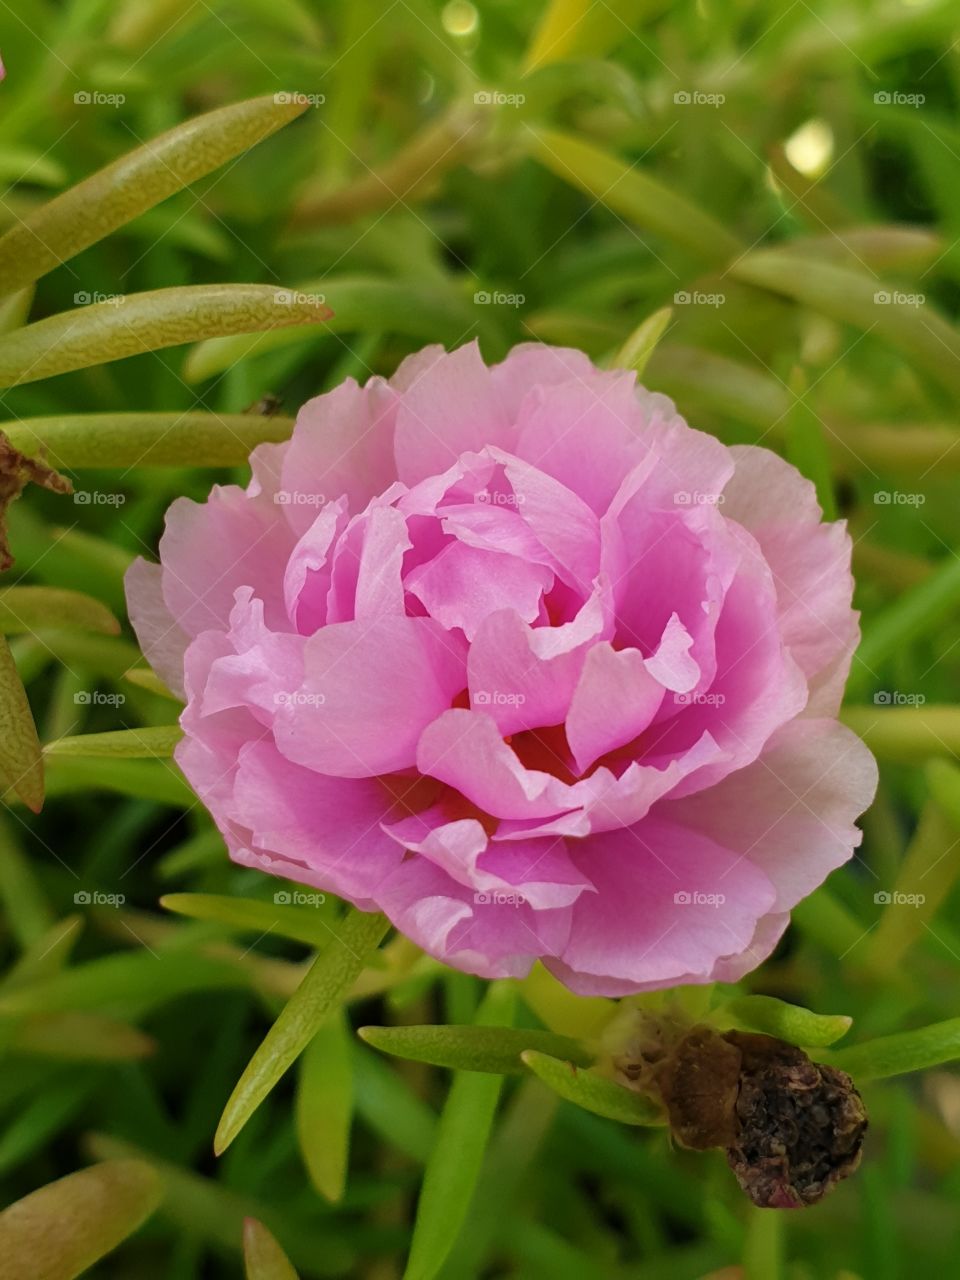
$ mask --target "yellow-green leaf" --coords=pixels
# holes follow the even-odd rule
[[[0,1267],[9,1280],[72,1280],[113,1250],[154,1212],[161,1199],[161,1180],[148,1164],[133,1159],[106,1162],[67,1176],[37,1190],[0,1212]]]
[[[672,308],[666,307],[653,313],[641,323],[611,360],[611,366],[615,368],[632,369],[636,371],[638,378],[642,379],[647,363],[668,327],[672,316]]]
[[[45,745],[44,752],[49,756],[80,758],[90,757],[140,759],[172,757],[175,748],[183,736],[183,730],[177,725],[143,727],[60,738]]]
[[[409,1253],[403,1280],[434,1280],[454,1244],[469,1210],[481,1168],[503,1082],[502,1077],[470,1072],[457,1072],[454,1077],[441,1117],[436,1141],[425,1171]],[[513,991],[504,984],[494,984],[488,990],[476,1016],[480,1025],[495,1025],[505,1022],[513,1013]]]
[[[270,933],[315,947],[325,946],[332,938],[331,930],[314,907],[291,903],[291,894],[287,889],[279,888],[275,891],[273,904],[254,899],[202,893],[176,893],[163,896],[159,902],[166,909],[194,919],[213,921],[244,932],[251,932],[260,936]],[[316,893],[315,897],[323,902],[323,895]]]
[[[246,1280],[298,1280],[297,1273],[273,1235],[265,1225],[256,1219],[249,1218],[245,1221],[243,1241]]]
[[[724,264],[741,251],[742,245],[721,223],[638,167],[575,136],[551,130],[540,129],[529,133],[530,152],[549,170],[640,227],[655,232],[706,262]]]
[[[630,1125],[647,1126],[665,1123],[663,1114],[653,1101],[589,1070],[580,1070],[573,1064],[530,1049],[521,1054],[524,1064],[547,1085],[563,1098],[593,1113]]]
[[[39,627],[53,627],[94,631],[114,635],[119,633],[119,623],[106,606],[95,598],[74,590],[39,586],[18,586],[0,589],[0,634],[12,634],[32,632]]]
[[[352,908],[340,923],[328,947],[319,955],[248,1064],[225,1107],[215,1138],[215,1150],[219,1155],[228,1147],[252,1114],[313,1037],[331,1011],[344,997],[350,986],[368,962],[388,928],[388,921],[380,913],[364,913]]]
[[[183,286],[118,297],[48,317],[0,338],[0,386],[13,386],[147,352],[227,334],[251,333],[322,321],[332,313],[316,296],[264,285],[245,284]]]
[[[291,101],[279,102],[272,94],[224,107],[179,125],[124,156],[50,201],[12,227],[0,240],[0,292],[18,290],[192,182],[227,162],[307,110],[307,100],[284,94]]]
[[[288,439],[293,429],[293,418],[255,414],[175,413],[143,413],[83,414],[28,418],[3,424],[2,429],[16,448],[30,455],[42,454],[64,468],[119,468],[155,466],[228,466],[244,464],[255,447],[264,441],[277,442]]]
[[[776,1037],[798,1046],[819,1047],[830,1045],[847,1033],[853,1021],[846,1015],[820,1015],[806,1009],[772,997],[760,995],[748,995],[730,999],[712,1012],[711,1021],[721,1027],[737,1026],[741,1028]]]
[[[403,1058],[452,1069],[502,1074],[522,1072],[521,1054],[528,1048],[566,1058],[583,1066],[589,1065],[594,1058],[578,1040],[547,1031],[501,1027],[437,1025],[391,1027],[369,1026],[360,1028],[358,1033],[362,1039],[381,1051]]]
[[[104,1062],[138,1060],[152,1053],[155,1047],[153,1039],[131,1024],[93,1012],[65,1011],[59,1013],[45,1014],[26,1019],[15,1031],[9,1043],[19,1051],[47,1058],[76,1062]]]
[[[42,753],[30,707],[7,641],[0,635],[0,783],[6,789],[10,789],[32,810],[39,813],[44,799],[44,771]]]
[[[342,1198],[346,1186],[353,1101],[352,1048],[347,1024],[341,1010],[323,1024],[303,1054],[299,1067],[295,1113],[297,1137],[302,1156],[314,1187],[328,1200],[335,1203]]]
[[[960,393],[960,335],[933,307],[921,293],[898,290],[859,270],[813,259],[803,254],[776,249],[747,253],[728,269],[732,277],[778,293],[882,339],[947,393],[954,401]]]

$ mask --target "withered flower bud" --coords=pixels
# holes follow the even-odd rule
[[[13,563],[7,540],[6,516],[9,505],[18,497],[26,485],[31,482],[56,492],[64,494],[72,492],[70,481],[45,465],[21,453],[13,447],[5,434],[0,431],[0,571],[10,568]]]
[[[758,1207],[791,1208],[813,1204],[858,1167],[867,1120],[863,1103],[849,1076],[832,1067],[815,1063],[801,1049],[769,1036],[736,1031],[720,1032],[704,1025],[686,1028],[641,1017],[634,1035],[613,1062],[621,1083],[662,1098],[674,1139],[682,1146],[699,1150],[722,1147],[742,1189]]]
[[[795,1208],[819,1202],[835,1184],[858,1168],[868,1118],[861,1098],[848,1075],[830,1066],[814,1063],[802,1050],[767,1036],[728,1032],[724,1038],[741,1051],[741,1067],[736,1108],[737,1133],[727,1148],[727,1159],[741,1186],[758,1207]]]

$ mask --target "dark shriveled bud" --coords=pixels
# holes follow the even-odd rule
[[[772,1037],[736,1031],[720,1032],[707,1026],[675,1027],[645,1019],[614,1065],[623,1084],[661,1097],[676,1141],[684,1147],[701,1150],[722,1147],[742,1189],[758,1207],[797,1208],[819,1202],[835,1184],[856,1170],[868,1121],[863,1103],[849,1076],[835,1068],[813,1062],[801,1049]]]
[[[13,559],[8,546],[6,518],[8,507],[17,498],[28,483],[33,483],[58,493],[65,494],[73,491],[69,480],[43,464],[24,455],[14,448],[5,434],[0,431],[0,572],[12,567]]]
[[[848,1075],[830,1066],[814,1063],[802,1050],[767,1036],[728,1032],[724,1038],[739,1049],[742,1055],[738,1095],[735,1108],[737,1129],[734,1141],[726,1147],[727,1159],[743,1189],[758,1207],[795,1208],[817,1203],[839,1182],[857,1169],[868,1121],[862,1100]]]

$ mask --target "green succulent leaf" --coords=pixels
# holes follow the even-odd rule
[[[880,1079],[929,1068],[960,1059],[960,1018],[954,1018],[911,1031],[894,1034],[839,1050],[829,1056],[830,1064],[847,1072],[857,1083]]]
[[[38,586],[14,586],[0,589],[0,633],[7,635],[32,632],[38,628],[53,627],[94,631],[110,635],[118,635],[120,628],[118,621],[102,602],[80,592],[68,589]]]
[[[177,725],[163,725],[64,737],[46,744],[43,750],[47,756],[78,758],[112,758],[127,759],[170,758],[183,736],[183,730]]]
[[[425,1170],[409,1254],[403,1280],[433,1280],[449,1255],[467,1215],[480,1172],[502,1086],[502,1076],[467,1071],[454,1076],[441,1117],[436,1143]],[[484,1026],[501,1024],[512,1014],[513,994],[509,987],[494,984],[489,990],[477,1014],[477,1023]]]
[[[273,904],[254,899],[202,893],[176,893],[163,896],[159,902],[166,909],[194,919],[213,921],[244,932],[251,932],[257,935],[272,934],[315,947],[327,946],[333,936],[329,927],[312,907],[295,905],[289,902],[289,892],[276,891]]]
[[[555,175],[576,186],[641,228],[653,231],[683,248],[701,260],[718,264],[725,263],[741,251],[741,244],[724,226],[707,213],[634,165],[575,136],[546,129],[530,130],[529,143],[531,154]]]
[[[112,301],[102,301],[43,319],[0,338],[0,387],[9,387],[147,352],[227,334],[253,333],[326,320],[331,313],[326,305],[311,296],[262,284],[189,285],[129,295]]]
[[[330,1202],[342,1200],[346,1186],[353,1105],[353,1059],[351,1037],[342,1010],[332,1015],[321,1027],[301,1057],[296,1091],[295,1119],[298,1144],[313,1186]]]
[[[386,919],[378,913],[364,913],[352,908],[340,923],[329,945],[317,958],[247,1066],[225,1107],[215,1138],[215,1150],[219,1155],[228,1147],[252,1114],[317,1032],[325,1019],[342,1000],[351,985],[369,961],[389,927]]]
[[[273,1235],[262,1223],[255,1219],[247,1219],[244,1225],[243,1243],[246,1280],[298,1280],[297,1273]]]
[[[29,455],[49,457],[59,468],[106,468],[206,466],[211,467],[242,465],[259,443],[287,440],[293,430],[293,418],[252,414],[221,414],[201,412],[167,413],[85,414],[28,418],[6,423],[1,427],[16,448]]]
[[[44,801],[44,772],[43,759],[36,728],[24,688],[7,641],[0,635],[0,786],[10,789],[32,810],[39,813]]]
[[[73,1280],[113,1250],[153,1213],[161,1200],[161,1181],[149,1164],[134,1160],[115,1160],[67,1176],[28,1195],[0,1213],[0,1257],[9,1276],[32,1276],[48,1280]]]
[[[273,94],[224,107],[187,121],[124,156],[36,210],[30,217],[18,221],[0,240],[0,279],[3,293],[17,291],[202,176],[208,174],[306,111],[306,99],[278,102]]]
[[[852,1018],[841,1015],[821,1015],[772,997],[760,995],[746,995],[726,1001],[711,1013],[711,1021],[721,1027],[735,1024],[741,1028],[779,1038],[795,1045],[807,1047],[818,1047],[830,1045],[847,1033],[852,1023]]]
[[[527,1048],[570,1059],[582,1066],[588,1066],[594,1058],[578,1040],[545,1031],[483,1026],[427,1025],[391,1027],[366,1026],[358,1029],[358,1035],[375,1048],[398,1057],[458,1070],[507,1074],[524,1071],[520,1056]]]
[[[591,1112],[630,1125],[643,1126],[664,1124],[663,1112],[653,1101],[589,1070],[580,1069],[574,1064],[534,1050],[527,1050],[522,1053],[523,1063],[550,1088],[563,1098]]]

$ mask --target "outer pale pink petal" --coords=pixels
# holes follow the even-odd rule
[[[859,635],[858,615],[851,607],[853,581],[850,570],[852,544],[844,522],[824,523],[813,485],[792,466],[767,449],[739,445],[731,450],[737,463],[735,472],[724,493],[723,515],[740,523],[752,533],[775,576],[783,637],[810,682],[809,716],[836,714]]]
[[[491,614],[504,609],[512,609],[524,622],[532,623],[540,616],[542,598],[553,582],[553,573],[545,566],[527,562],[514,556],[475,548],[455,541],[431,561],[413,570],[405,580],[406,589],[423,603],[429,615],[448,629],[461,628],[468,640],[472,640],[482,624]]]
[[[576,992],[621,994],[626,984],[633,989],[692,981],[709,981],[719,958],[739,953],[751,944],[758,922],[773,906],[775,891],[767,876],[754,864],[704,837],[652,816],[634,827],[593,837],[578,843],[573,851],[574,861],[588,871],[598,893],[582,895],[574,906],[571,936],[558,965],[547,962]]]
[[[771,738],[758,761],[734,773],[707,790],[681,800],[664,800],[656,810],[672,823],[696,829],[763,868],[778,892],[773,909],[784,913],[812,891],[834,870],[849,859],[862,838],[854,820],[871,804],[877,785],[877,766],[869,750],[852,731],[835,721],[801,718],[784,726]]]
[[[404,484],[413,485],[427,477],[445,472],[462,453],[478,451],[491,444],[509,446],[515,434],[504,410],[475,341],[448,354],[420,353],[417,368],[404,366],[400,373],[404,388],[398,413],[395,442],[397,473]]]
[[[229,820],[250,834],[244,846],[230,851],[236,861],[338,894],[366,909],[375,909],[379,887],[401,863],[404,851],[381,830],[381,822],[390,813],[391,797],[376,780],[330,778],[292,764],[278,752],[272,742],[250,742],[241,751],[231,799],[224,809]]]
[[[526,729],[559,724],[564,721],[590,645],[610,635],[602,589],[598,588],[571,622],[555,627],[529,627],[511,610],[491,615],[479,628],[468,655],[468,671],[471,706],[492,716],[503,736]]]
[[[677,412],[672,401],[664,395],[638,387],[638,396],[645,421],[644,436],[659,460],[646,489],[650,504],[658,506],[708,504],[721,501],[735,464],[731,450],[714,437],[690,427]]]
[[[274,730],[278,749],[289,759],[319,772],[346,778],[366,777],[405,769],[415,765],[417,742],[424,728],[447,708],[466,684],[465,645],[430,618],[388,617],[364,623],[348,622],[328,625],[307,639],[304,652],[306,673],[303,686],[279,711]]]
[[[547,473],[584,500],[598,516],[604,513],[628,472],[649,453],[649,444],[643,437],[643,417],[635,393],[635,373],[615,370],[540,390],[538,394],[525,402],[516,452],[532,466]]]
[[[551,386],[572,381],[586,382],[599,372],[583,352],[570,348],[554,347],[539,343],[523,343],[514,347],[502,362],[491,369],[492,379],[511,421],[517,421],[524,401],[534,388]]]
[[[138,558],[129,566],[124,579],[129,617],[143,652],[150,664],[172,692],[184,696],[183,675],[184,654],[190,640],[174,619],[163,599],[162,586],[163,567]]]
[[[159,543],[164,601],[184,632],[192,638],[206,630],[226,627],[237,587],[252,587],[264,603],[268,625],[280,630],[287,618],[282,589],[283,570],[295,541],[278,508],[266,494],[252,497],[236,486],[214,486],[207,503],[199,504],[187,498],[178,498],[167,511],[165,531]]]
[[[664,696],[664,686],[651,675],[640,652],[635,649],[616,650],[607,642],[601,642],[589,650],[566,720],[566,737],[580,773],[584,773],[600,756],[632,741],[650,724]]]
[[[306,402],[299,412],[293,435],[283,459],[280,488],[288,494],[302,495],[300,502],[290,501],[282,507],[285,516],[297,533],[305,532],[317,510],[302,501],[303,495],[329,502],[346,495],[351,510],[358,511],[396,479],[393,445],[397,405],[396,393],[381,379],[375,378],[362,388],[351,378],[329,392]]]

